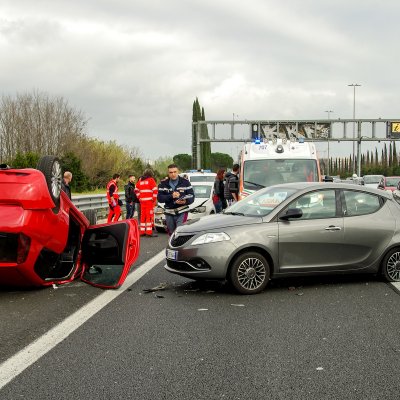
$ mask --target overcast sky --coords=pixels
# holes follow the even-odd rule
[[[396,0],[337,0],[328,2],[323,0],[211,0],[0,0],[0,93],[10,95],[38,90],[56,96],[63,96],[71,106],[83,111],[89,119],[88,135],[104,140],[115,139],[118,143],[138,147],[143,157],[149,159],[191,152],[191,130],[192,104],[197,96],[208,120],[247,119],[325,119],[331,109],[330,118],[353,118],[353,88],[346,86],[354,82],[363,86],[356,88],[356,118],[400,118],[400,54],[399,49],[400,27],[400,2]],[[212,150],[236,153],[239,145],[213,145]]]

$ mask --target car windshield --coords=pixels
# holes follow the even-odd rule
[[[400,177],[387,177],[386,180],[386,187],[396,187],[400,180]]]
[[[380,181],[382,177],[382,175],[368,175],[370,176],[365,176],[363,177],[365,185],[366,184],[379,184]]]
[[[283,201],[294,194],[297,190],[293,188],[279,187],[271,187],[269,188],[258,191],[227,208],[224,213],[226,214],[250,216],[265,216],[269,214]]]
[[[192,185],[195,196],[195,198],[210,198],[212,187],[211,185]]]
[[[193,176],[189,176],[190,181],[193,182],[214,182],[215,180],[215,176],[211,175],[196,175],[198,176],[191,175]]]

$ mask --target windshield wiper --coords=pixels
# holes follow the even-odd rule
[[[253,182],[249,181],[246,181],[246,180],[242,182],[246,183],[256,186],[263,188],[266,186]]]
[[[244,213],[234,212],[224,212],[224,214],[229,215],[242,216],[246,215]]]

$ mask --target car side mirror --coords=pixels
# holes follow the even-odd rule
[[[303,213],[301,209],[299,208],[288,208],[285,213],[279,216],[279,219],[282,220],[287,220],[293,218],[301,218],[303,215]]]
[[[323,182],[333,182],[333,177],[326,175],[325,176],[323,179]]]

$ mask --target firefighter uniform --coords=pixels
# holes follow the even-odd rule
[[[155,180],[151,177],[141,177],[137,183],[135,187],[135,193],[139,201],[141,210],[139,227],[140,231],[140,235],[153,236],[154,218],[154,207],[157,201],[158,188]]]
[[[113,221],[117,222],[121,214],[120,202],[118,192],[118,188],[116,179],[113,179],[108,182],[106,189],[107,191],[106,190],[107,199],[109,204],[109,208],[110,208],[107,220],[107,224]]]

